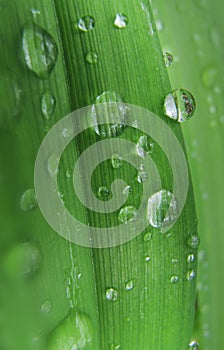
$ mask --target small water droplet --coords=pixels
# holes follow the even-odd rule
[[[58,171],[58,157],[54,154],[53,154],[49,157],[48,161],[47,168],[52,178],[56,175],[57,175]]]
[[[153,235],[152,234],[151,232],[147,232],[144,234],[143,241],[146,242],[151,240]]]
[[[107,199],[110,194],[110,190],[105,186],[101,186],[98,191],[98,196],[104,199]]]
[[[32,8],[31,11],[32,14],[34,19],[36,19],[40,14],[41,13],[40,10]]]
[[[146,154],[152,153],[154,145],[154,144],[149,142],[148,137],[145,135],[144,135],[139,138],[139,139],[136,146],[136,151],[138,155],[142,158],[145,158]]]
[[[199,247],[200,243],[200,239],[198,235],[197,234],[193,234],[191,235],[186,239],[185,244],[189,247],[193,249],[197,249]]]
[[[148,203],[148,215],[149,221],[152,226],[156,228],[158,228],[162,227],[162,225],[168,226],[173,222],[174,222],[177,216],[177,203],[174,196],[171,192],[168,191],[164,189],[154,194],[149,198]]]
[[[193,254],[189,254],[187,258],[187,262],[190,264],[194,262],[195,262],[195,255]]]
[[[108,288],[106,291],[106,298],[109,302],[110,301],[114,302],[118,300],[119,295],[118,291],[114,288]]]
[[[135,285],[135,281],[132,279],[130,280],[126,283],[125,288],[127,291],[131,291],[134,287]]]
[[[150,262],[151,261],[151,257],[150,256],[146,256],[145,259],[146,262]]]
[[[129,193],[132,193],[132,189],[131,186],[126,186],[123,191],[123,194],[127,196],[131,194]]]
[[[58,55],[58,50],[57,45],[53,37],[44,29],[34,23],[30,23],[25,26],[23,30],[22,40],[22,44],[23,54],[27,67],[33,72],[41,79],[46,79],[48,78],[56,63]]]
[[[192,340],[189,345],[189,350],[198,350],[199,348],[199,344],[196,340]]]
[[[1,90],[0,99],[0,103],[1,107],[0,110],[0,126],[4,128],[8,123],[13,122],[13,126],[16,120],[19,120],[19,116],[22,110],[22,91],[20,86],[18,82],[15,78],[13,74],[8,70],[5,72],[1,72],[0,79],[0,92]]]
[[[117,13],[114,21],[114,26],[120,29],[125,28],[126,28],[128,23],[128,19],[126,15],[125,17],[125,15],[121,13]]]
[[[172,264],[177,264],[178,263],[178,259],[174,258],[172,260]]]
[[[191,93],[189,91],[182,89],[177,89],[167,95],[165,99],[164,106],[164,111],[165,115],[172,119],[176,120],[179,122],[183,122],[189,119],[193,116],[196,106],[195,100]]]
[[[80,350],[87,349],[91,345],[93,338],[93,328],[92,323],[89,318],[86,314],[72,311],[67,318],[57,325],[57,326],[48,338],[47,350]]]
[[[115,137],[121,135],[126,127],[127,107],[123,102],[120,95],[113,91],[105,91],[99,95],[98,95],[92,107],[91,114],[94,124],[94,129],[97,134],[103,137]],[[99,124],[97,119],[101,119],[105,120],[105,124]],[[110,121],[110,123],[107,123],[107,120],[111,120]],[[113,124],[111,122],[113,119]]]
[[[50,300],[48,299],[46,300],[45,300],[41,306],[41,311],[42,313],[49,314],[52,310],[52,304]]]
[[[190,270],[187,272],[187,276],[186,276],[188,281],[194,280],[196,276],[196,272],[194,270]]]
[[[112,167],[117,169],[121,167],[122,167],[123,163],[123,159],[117,154],[113,154],[111,158]]]
[[[203,69],[201,76],[202,84],[203,82],[204,87],[208,89],[213,87],[215,84],[218,73],[216,66],[212,64],[209,65]]]
[[[163,57],[166,68],[167,67],[171,66],[173,62],[173,56],[172,54],[168,52],[164,52]]]
[[[121,209],[118,215],[118,219],[121,223],[125,223],[129,221],[133,221],[136,217],[137,213],[137,209],[133,206],[126,206]]]
[[[173,282],[174,284],[178,282],[179,280],[178,276],[177,275],[173,275],[170,280],[172,284]]]
[[[81,18],[78,21],[78,28],[80,31],[87,32],[94,29],[95,25],[95,21],[93,17],[91,16],[85,16]]]
[[[139,171],[137,176],[137,180],[140,184],[141,183],[145,182],[148,178],[148,174],[144,171]]]
[[[34,189],[27,189],[23,194],[20,200],[20,206],[21,210],[25,211],[29,211],[32,210],[37,207],[37,201]]]
[[[54,111],[56,103],[56,100],[50,89],[47,89],[43,95],[41,99],[41,107],[43,115],[45,119],[50,119],[50,118]]]
[[[98,60],[98,56],[96,52],[92,51],[93,52],[88,52],[86,56],[86,61],[90,64],[97,64]]]
[[[120,344],[116,345],[112,344],[110,348],[110,350],[117,350],[121,349],[121,348]]]
[[[28,242],[23,243],[19,243],[15,244],[7,251],[3,260],[3,267],[5,272],[7,276],[14,279],[23,278],[29,278],[39,271],[42,260],[41,254],[39,249],[34,243]]]

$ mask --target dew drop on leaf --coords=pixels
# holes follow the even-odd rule
[[[191,350],[198,350],[199,348],[199,344],[196,340],[192,340],[189,345],[188,349]]]
[[[88,349],[91,345],[93,338],[93,328],[92,323],[89,318],[86,314],[72,311],[62,322],[58,324],[51,334],[48,340],[47,349],[45,350],[69,350],[73,349],[78,350]]]
[[[177,203],[173,194],[167,190],[163,189],[156,193],[151,196],[148,200],[148,218],[151,225],[156,228],[160,228],[163,225],[168,226],[173,222],[176,220],[177,214]]]
[[[147,172],[146,172],[142,170],[138,171],[137,177],[137,181],[140,183],[141,183],[145,182],[148,178],[148,176]]]
[[[154,145],[154,144],[149,142],[148,138],[145,134],[138,139],[138,141],[136,147],[136,151],[138,155],[142,158],[145,158],[146,154],[152,153]]]
[[[39,26],[33,23],[29,23],[24,27],[22,37],[22,44],[23,56],[27,67],[33,72],[41,79],[46,79],[48,78],[56,63],[58,55],[58,48],[56,43],[53,37],[46,30]]]
[[[127,106],[124,104],[120,95],[113,91],[105,91],[98,95],[91,110],[91,116],[94,123],[94,129],[97,134],[103,137],[116,137],[122,134],[126,126],[127,110]],[[102,119],[102,117],[106,124],[99,124],[99,119]],[[108,119],[109,123],[106,123]]]
[[[122,167],[123,163],[123,159],[117,154],[113,154],[111,158],[111,163],[113,168],[118,169],[121,167]]]
[[[195,255],[193,254],[189,254],[187,258],[187,262],[190,264],[194,262],[195,262]]]
[[[114,26],[118,28],[118,29],[122,29],[127,27],[128,21],[127,15],[126,17],[125,15],[121,13],[117,13],[114,21]]]
[[[194,280],[196,276],[196,274],[195,270],[190,270],[187,272],[187,276],[186,276],[188,281]]]
[[[37,202],[35,193],[34,189],[30,188],[25,191],[21,197],[20,202],[20,209],[23,211],[29,211],[35,209],[37,206]]]
[[[147,232],[144,234],[143,241],[145,242],[150,241],[152,238],[152,233],[151,232]]]
[[[120,211],[118,215],[118,219],[121,223],[125,223],[129,221],[133,221],[136,217],[137,213],[137,209],[133,206],[124,206]]]
[[[171,276],[171,280],[170,278],[171,283],[175,284],[176,283],[180,280],[179,279],[177,275],[175,275]]]
[[[45,300],[41,306],[41,312],[45,314],[49,314],[52,310],[52,304],[50,300],[48,299],[46,300]]]
[[[173,58],[172,54],[168,52],[164,52],[163,57],[166,68],[167,67],[171,66],[173,62]]]
[[[81,17],[78,21],[78,28],[80,31],[87,32],[93,30],[95,26],[95,21],[93,17],[91,16],[85,16]]]
[[[43,95],[41,99],[41,108],[43,115],[45,119],[50,119],[50,118],[54,111],[56,103],[56,100],[50,89],[47,89]]]
[[[110,194],[110,190],[105,186],[101,186],[98,191],[98,196],[103,199],[107,199]]]
[[[58,157],[54,154],[53,154],[49,157],[48,161],[47,166],[48,171],[50,174],[52,178],[56,175],[57,175],[58,171]]]
[[[86,62],[90,64],[97,64],[98,60],[98,56],[96,52],[92,51],[90,53],[89,51],[86,55]]]
[[[106,291],[106,300],[114,302],[118,300],[119,295],[118,291],[114,288],[108,288]]]
[[[200,243],[200,239],[198,235],[197,234],[193,234],[191,235],[186,239],[185,244],[189,247],[193,249],[197,249],[199,247]]]
[[[135,285],[135,281],[133,279],[129,280],[125,285],[125,288],[127,291],[131,291],[134,287]]]
[[[167,95],[164,102],[164,112],[166,116],[170,118],[179,122],[184,122],[192,117],[194,113],[196,106],[195,100],[193,96],[189,91],[182,89],[177,89]]]

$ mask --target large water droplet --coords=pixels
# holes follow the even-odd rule
[[[106,298],[109,302],[110,301],[114,302],[118,300],[119,295],[118,291],[114,288],[108,288],[106,291]]]
[[[199,344],[196,340],[192,340],[189,345],[189,350],[198,350],[199,348]]]
[[[93,338],[93,329],[92,324],[90,320],[87,315],[82,313],[72,312],[69,316],[57,326],[50,336],[48,341],[47,350],[76,350],[87,349],[91,345]]]
[[[173,62],[173,58],[172,54],[168,52],[164,52],[163,57],[166,68],[167,67],[171,66]]]
[[[165,99],[164,106],[164,112],[166,116],[179,122],[183,122],[189,119],[193,116],[196,106],[195,100],[191,93],[189,91],[182,89],[177,89],[167,95]]]
[[[78,20],[78,27],[80,31],[87,32],[94,29],[95,25],[95,21],[93,17],[91,16],[84,16]]]
[[[128,281],[125,285],[125,289],[128,291],[132,290],[134,288],[135,284],[135,283],[134,279],[132,279]]]
[[[25,211],[29,211],[37,207],[37,201],[34,189],[27,189],[23,194],[20,200],[20,206],[21,210]]]
[[[45,300],[41,306],[41,311],[42,313],[49,314],[52,310],[52,304],[50,300],[48,299],[46,300]]]
[[[13,245],[5,255],[3,262],[3,268],[7,276],[14,279],[23,278],[28,278],[32,276],[39,271],[42,260],[41,254],[39,249],[34,243],[28,242],[23,243],[18,243]]]
[[[0,92],[1,90],[0,99],[0,127],[5,127],[10,121],[13,122],[18,118],[21,112],[22,102],[22,91],[19,85],[19,84],[10,71],[5,71],[7,72],[1,72],[0,77]]]
[[[101,186],[98,191],[98,196],[103,199],[107,199],[110,194],[110,190],[105,186]]]
[[[121,209],[118,215],[118,219],[121,223],[125,223],[129,221],[133,221],[136,217],[137,213],[137,209],[133,206],[126,206]]]
[[[58,50],[57,45],[53,37],[44,29],[34,23],[30,23],[25,26],[23,31],[22,40],[22,46],[25,62],[28,68],[36,74],[39,78],[44,79],[48,78],[56,63],[58,55]]]
[[[49,119],[51,119],[50,118],[54,111],[56,103],[56,100],[50,89],[47,89],[43,95],[41,99],[41,107],[44,118]]]
[[[154,145],[154,144],[149,142],[148,137],[145,135],[144,135],[139,138],[139,139],[136,146],[136,151],[138,155],[142,158],[145,158],[146,154],[152,153]]]
[[[121,13],[117,13],[114,21],[114,26],[120,29],[125,28],[126,28],[126,27],[128,23],[128,19],[126,15],[125,17],[125,15]]]
[[[94,129],[97,134],[104,137],[114,137],[118,136],[123,133],[126,126],[125,121],[126,121],[127,107],[123,102],[120,95],[113,91],[105,91],[99,95],[96,99],[94,103],[95,103],[92,107],[91,114],[94,124]],[[98,125],[99,113],[102,119],[102,113],[103,115],[103,120],[105,120],[105,124]],[[107,123],[107,120],[113,120],[113,123]],[[100,104],[105,103],[104,107]],[[101,106],[98,107],[99,103]]]
[[[111,158],[111,162],[113,167],[114,168],[118,169],[119,168],[123,165],[123,159],[117,154],[113,154]]]
[[[86,61],[90,64],[97,64],[98,60],[98,56],[96,52],[90,51],[92,52],[88,52],[86,56]]]
[[[174,196],[171,192],[168,191],[164,189],[154,194],[149,198],[148,203],[148,215],[149,221],[152,226],[156,228],[160,228],[163,225],[168,226],[170,225],[176,220],[177,216],[177,203]]]
[[[199,247],[200,243],[200,239],[198,235],[197,234],[193,234],[191,235],[186,239],[185,244],[189,247],[193,249],[197,249]]]

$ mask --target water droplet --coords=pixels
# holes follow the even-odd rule
[[[173,62],[173,58],[172,54],[168,52],[164,52],[163,56],[165,65],[167,67],[171,66]]]
[[[191,235],[187,238],[185,242],[187,246],[193,249],[197,249],[199,247],[200,243],[200,239],[198,235],[197,234],[193,234]]]
[[[113,154],[111,158],[111,162],[113,167],[114,168],[118,169],[119,168],[123,165],[123,159],[117,154]]]
[[[187,273],[187,280],[189,281],[194,280],[196,276],[196,272],[193,270],[189,270]]]
[[[69,138],[71,135],[71,130],[66,128],[65,127],[62,131],[62,136],[65,138]]]
[[[195,262],[195,255],[193,254],[189,254],[187,258],[187,261],[189,264]]]
[[[145,182],[148,178],[148,174],[144,171],[139,171],[137,176],[137,180],[140,184],[141,183]]]
[[[123,191],[123,194],[127,196],[131,194],[129,193],[132,193],[132,189],[131,186],[126,186]]]
[[[27,189],[23,194],[20,200],[20,206],[21,210],[25,211],[29,211],[32,210],[37,207],[37,202],[35,193],[34,189]]]
[[[98,56],[97,53],[92,51],[93,52],[88,52],[86,56],[86,61],[90,64],[97,64],[98,60]]]
[[[172,260],[172,264],[177,264],[178,263],[178,259],[174,258]]]
[[[114,26],[120,29],[125,28],[126,28],[128,23],[128,19],[126,15],[125,17],[125,15],[121,13],[117,13],[114,21]]]
[[[194,97],[192,95],[189,91],[182,89],[178,89],[168,94],[165,99],[164,106],[164,111],[165,115],[172,119],[176,120],[179,122],[183,122],[189,119],[193,116],[196,106]]]
[[[32,8],[31,11],[32,14],[34,19],[36,19],[40,14],[41,13],[40,10]]]
[[[46,79],[48,78],[56,63],[58,55],[58,50],[57,45],[53,37],[44,29],[34,23],[30,23],[25,26],[23,31],[22,40],[22,46],[25,62],[28,68],[37,75],[40,79]]]
[[[81,18],[78,21],[78,27],[80,31],[87,32],[94,29],[95,25],[95,21],[93,17],[91,16],[85,16]]]
[[[125,289],[128,291],[132,290],[135,286],[135,281],[132,279],[128,281],[125,286]]]
[[[46,300],[45,300],[41,306],[41,312],[44,313],[48,314],[49,313],[52,311],[52,304],[50,300],[48,299]]]
[[[117,350],[121,349],[121,346],[119,344],[117,345],[112,344],[110,348],[110,350]]]
[[[97,134],[104,137],[115,137],[121,135],[126,127],[126,122],[127,106],[124,104],[120,95],[113,91],[105,91],[96,98],[95,103],[92,107],[91,114],[94,124],[94,129]],[[105,124],[98,125],[98,118],[102,119],[102,116]],[[111,120],[113,116],[113,123],[107,123],[107,119]],[[103,105],[101,104],[106,103]]]
[[[47,350],[76,350],[87,349],[91,345],[93,338],[93,327],[91,322],[88,316],[83,313],[79,313],[72,311],[69,316],[58,325],[51,334],[48,341]]]
[[[203,82],[204,87],[208,89],[213,87],[215,84],[218,73],[216,66],[212,64],[209,65],[203,69],[201,76],[202,84]]]
[[[3,267],[5,272],[7,276],[14,279],[23,278],[28,278],[32,276],[39,271],[42,259],[40,251],[38,247],[34,243],[28,242],[23,243],[19,243],[15,244],[7,251],[5,256],[3,260]]]
[[[156,22],[156,27],[157,31],[161,32],[162,30],[163,32],[164,26],[163,22],[159,19],[157,19]]]
[[[98,191],[98,196],[104,199],[107,199],[110,194],[110,190],[105,186],[101,186]]]
[[[106,298],[109,302],[110,301],[114,302],[118,300],[119,295],[118,291],[114,288],[108,288],[106,291]]]
[[[118,219],[121,223],[125,223],[129,221],[133,221],[136,217],[137,213],[137,209],[133,206],[126,206],[121,209],[118,215]]]
[[[142,158],[145,158],[146,154],[152,153],[154,145],[154,144],[149,142],[148,137],[145,135],[144,135],[139,138],[139,139],[136,146],[136,151],[138,155]]]
[[[54,111],[56,103],[56,100],[50,89],[47,89],[43,95],[41,101],[41,107],[44,118],[49,119],[51,119],[50,118]]]
[[[22,90],[14,76],[11,72],[7,70],[6,72],[1,72],[0,79],[0,92],[1,90],[0,99],[0,106],[1,104],[0,113],[0,126],[5,127],[10,122],[14,123],[14,122],[19,116],[21,112],[22,108]]]
[[[151,261],[151,257],[150,256],[146,256],[145,259],[146,262],[150,262]]]
[[[143,241],[146,242],[151,240],[153,235],[152,234],[151,232],[148,232],[144,234]]]
[[[58,173],[58,157],[54,154],[53,154],[49,157],[48,161],[47,168],[52,178]]]
[[[196,340],[192,340],[189,345],[189,350],[198,350],[199,348],[199,344]]]
[[[173,282],[174,284],[178,282],[179,280],[178,276],[177,275],[173,275],[170,280],[172,284]]]
[[[172,222],[174,222],[177,216],[177,203],[174,196],[171,192],[168,191],[164,189],[154,194],[149,198],[148,203],[148,215],[149,221],[152,226],[156,228],[160,228],[163,225],[167,226],[171,225]]]

